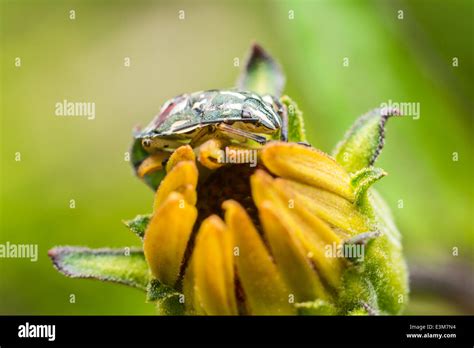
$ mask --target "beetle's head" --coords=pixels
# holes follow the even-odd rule
[[[162,137],[155,135],[146,135],[141,138],[141,143],[144,150],[151,154],[155,153],[159,151],[167,151],[171,152],[183,144],[178,141],[171,139],[167,139],[166,137]]]

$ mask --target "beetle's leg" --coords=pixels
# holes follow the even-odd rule
[[[311,147],[311,144],[307,142],[300,141],[300,142],[297,143],[299,144],[307,147]]]
[[[235,128],[229,125],[224,123],[221,123],[216,126],[221,132],[226,133],[229,137],[233,138],[238,137],[243,137],[247,139],[250,139],[262,145],[264,145],[267,141],[267,139],[263,136],[258,135],[247,131]]]
[[[208,127],[203,127],[193,136],[191,142],[188,144],[193,148],[199,146],[207,140],[206,136],[208,136],[210,132],[209,133],[209,129],[206,128]]]

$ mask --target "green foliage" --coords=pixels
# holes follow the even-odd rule
[[[269,94],[278,98],[282,93],[285,82],[285,77],[279,65],[261,46],[254,44],[251,48],[249,56],[237,84],[237,88],[244,90],[250,90],[262,95]]]
[[[296,103],[289,96],[285,95],[280,98],[280,100],[285,106],[287,110],[288,120],[288,141],[293,142],[307,142],[305,133],[304,124],[303,114]]]
[[[360,206],[366,198],[369,189],[372,185],[383,177],[387,175],[386,172],[379,168],[369,167],[360,170],[352,175],[351,179],[351,183],[354,188],[355,192],[355,203]]]
[[[142,251],[137,249],[133,249],[128,252],[123,249],[92,249],[77,247],[57,247],[47,252],[57,270],[68,277],[75,278],[88,278],[119,283],[146,290],[149,279],[149,273],[147,264]]]
[[[168,286],[161,283],[157,279],[153,278],[148,285],[147,292],[147,302],[154,302],[156,305],[157,311],[159,315],[184,315],[184,302],[179,300],[184,298],[183,295],[178,292],[174,289]]]
[[[176,316],[185,314],[184,309],[184,304],[180,300],[182,295],[174,294],[157,301],[156,304],[157,311],[159,315]]]
[[[379,155],[384,145],[385,129],[385,124],[387,120],[393,113],[386,112],[381,109],[375,109],[364,115],[359,118],[345,136],[343,140],[338,144],[334,152],[334,156],[338,162],[346,168],[350,172],[355,172],[368,167],[372,166]]]
[[[134,233],[142,240],[143,240],[145,233],[146,228],[151,218],[151,214],[147,214],[145,215],[138,215],[133,219],[127,220],[123,220],[123,223]]]
[[[340,306],[344,315],[353,311],[358,312],[361,307],[371,314],[378,313],[399,314],[407,301],[408,288],[407,271],[401,248],[400,236],[389,210],[385,203],[375,190],[368,190],[372,185],[386,174],[383,169],[371,167],[382,150],[384,143],[385,122],[391,113],[385,113],[378,109],[359,118],[351,128],[335,152],[336,160],[348,170],[353,173],[351,177],[351,183],[355,190],[355,202],[370,221],[372,232],[366,235],[376,237],[364,242],[365,250],[364,261],[353,264],[344,274],[344,280],[339,299]]]

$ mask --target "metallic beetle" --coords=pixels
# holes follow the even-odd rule
[[[210,90],[180,95],[166,102],[148,126],[135,133],[132,151],[132,163],[136,171],[146,157],[162,151],[171,152],[183,144],[188,144],[195,148],[211,138],[218,138],[242,144],[252,141],[262,145],[271,139],[287,140],[287,119],[285,107],[274,97],[270,95],[261,96],[253,92],[233,90]],[[163,169],[151,176],[145,177],[145,181],[154,188],[164,175]]]

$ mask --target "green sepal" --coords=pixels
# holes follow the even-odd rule
[[[76,278],[87,278],[119,283],[146,290],[150,278],[148,266],[142,250],[136,249],[132,249],[128,251],[124,249],[92,249],[80,247],[67,247],[57,247],[49,250],[48,254],[57,270],[61,273],[69,277]]]
[[[255,92],[261,95],[269,94],[275,97],[280,97],[284,87],[285,81],[284,75],[278,63],[258,44],[253,44],[243,70],[237,82],[237,87],[242,90],[247,90]]]
[[[143,240],[145,233],[145,231],[150,220],[152,215],[150,214],[147,214],[143,215],[138,215],[134,218],[129,220],[123,220],[122,222],[134,233],[142,240]]]
[[[153,302],[164,299],[170,296],[176,295],[180,294],[174,290],[175,289],[171,287],[162,283],[158,280],[158,279],[155,278],[151,279],[147,287],[147,301],[149,302]]]
[[[383,177],[387,175],[385,171],[379,168],[372,167],[368,167],[362,169],[351,175],[351,185],[353,186],[355,194],[355,204],[360,206],[366,201],[367,195],[368,190],[372,185]]]
[[[381,231],[372,231],[358,234],[348,239],[344,240],[343,245],[344,254],[346,260],[356,264],[364,261],[365,257],[365,249],[369,242],[381,236]],[[364,248],[364,255],[356,255],[358,250],[357,248]],[[355,250],[351,252],[350,248],[355,248]]]
[[[368,240],[365,246],[364,258],[363,262],[351,263],[344,273],[342,286],[338,296],[338,307],[344,315],[364,314],[364,310],[369,315],[373,313],[395,315],[401,313],[407,302],[409,292],[407,266],[403,257],[400,239],[400,234],[395,225],[387,205],[376,191],[372,189],[368,195],[367,204],[371,206],[374,232],[362,234],[360,238]],[[351,238],[352,242],[358,241]]]
[[[320,299],[308,302],[296,303],[295,306],[298,311],[298,315],[337,315],[337,311],[333,304]]]
[[[384,145],[385,129],[385,124],[390,116],[398,115],[398,111],[390,109],[375,109],[360,117],[354,124],[346,134],[344,138],[336,147],[333,154],[337,162],[341,164],[349,172],[356,172],[364,168],[372,166],[379,155]]]
[[[180,316],[185,314],[185,306],[181,301],[183,294],[174,294],[163,298],[156,301],[156,308],[159,315],[174,316]]]
[[[372,283],[367,277],[365,273],[365,263],[358,263],[348,267],[348,268],[343,275],[343,284],[338,295],[338,307],[341,315],[346,315],[361,308],[365,304],[378,311],[378,298],[377,290]],[[365,256],[365,260],[367,260],[367,256]]]
[[[147,302],[154,302],[156,305],[157,311],[159,315],[184,315],[185,310],[184,305],[180,300],[184,299],[183,295],[175,290],[175,289],[162,283],[158,280],[156,278],[152,278],[149,283],[147,289]]]
[[[280,98],[280,102],[286,107],[288,118],[288,142],[306,142],[306,136],[304,127],[304,123],[303,114],[296,103],[289,96],[285,95]]]

